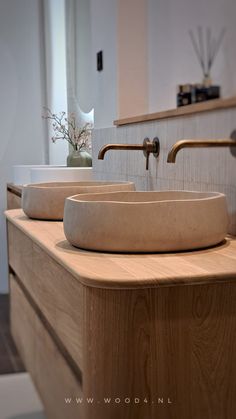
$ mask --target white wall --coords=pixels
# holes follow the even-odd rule
[[[46,137],[45,124],[41,117],[42,113],[42,107],[45,102],[45,90],[43,68],[42,41],[42,13],[40,0],[0,0],[0,108],[1,130],[0,153],[0,292],[7,291],[7,259],[6,242],[5,221],[3,213],[6,207],[6,183],[12,180],[12,164],[45,164],[46,146]]]
[[[118,118],[124,118],[128,116],[135,116],[148,113],[148,45],[148,13],[147,0],[118,0],[118,7],[117,49],[118,69]]]
[[[214,35],[218,35],[223,25],[228,29],[223,43],[212,70],[212,80],[222,86],[222,96],[227,97],[236,93],[236,75],[235,71],[236,63],[235,45],[236,41],[236,27],[235,23],[236,7],[236,0],[145,0],[148,16],[146,31],[148,39],[148,59],[146,60],[148,84],[146,91],[146,97],[149,113],[176,107],[176,88],[178,84],[192,82],[202,82],[202,73],[194,52],[188,33],[189,29],[196,30],[198,25],[205,27],[210,26]],[[127,27],[118,27],[121,21],[117,19],[118,7],[125,6],[128,0],[90,0],[92,19],[92,39],[95,116],[95,128],[112,126],[113,120],[118,118],[119,100],[119,93],[122,86],[119,86],[118,77],[120,70],[124,72],[126,63],[119,61],[119,55],[118,34],[123,32],[127,33]],[[95,69],[96,59],[96,52],[100,49],[104,50],[104,71],[98,74]],[[133,115],[133,108],[137,105],[130,100],[130,93],[127,87],[126,92],[127,100],[130,104],[130,108],[125,110],[126,116]],[[137,52],[144,46],[134,42],[133,48],[137,48]],[[133,9],[134,21],[140,10]],[[133,40],[135,36],[133,30],[129,33]],[[132,26],[132,17],[128,21],[128,25]],[[125,102],[124,92],[122,90],[122,101]],[[127,74],[130,70],[130,66],[127,62]],[[144,35],[145,30],[142,25],[141,31]],[[119,112],[124,118],[124,114],[120,108]],[[135,70],[133,70],[133,77],[136,77]],[[137,30],[137,40],[140,34]],[[141,58],[144,51],[140,51]]]
[[[92,64],[92,73],[94,85],[90,87],[94,90],[95,128],[112,126],[117,114],[117,0],[90,0],[91,10],[92,44],[92,55],[93,59]],[[104,68],[102,72],[97,72],[96,67],[96,54],[99,50],[103,50]]]
[[[92,35],[91,30],[91,23],[90,2],[87,0],[76,0],[75,5],[75,78],[75,93],[80,105],[82,111],[88,113],[93,108],[94,94],[92,87],[92,73],[94,61],[93,62],[91,39]]]
[[[202,73],[193,49],[188,33],[189,29],[196,30],[199,25],[205,27],[210,26],[213,34],[218,36],[222,27],[226,27],[227,31],[224,41],[212,69],[212,78],[214,82],[222,86],[222,95],[226,97],[236,93],[236,56],[235,52],[236,34],[235,15],[236,17],[236,4],[235,0],[149,0],[149,6],[149,112],[154,112],[171,108],[176,107],[176,85],[191,82],[201,82],[202,78]]]
[[[66,0],[66,53],[67,75],[67,104],[69,113],[74,113],[78,126],[82,127],[87,122],[94,124],[93,112],[94,100],[93,76],[92,78],[94,60],[93,59],[91,22],[90,1],[86,0]]]
[[[67,112],[67,90],[66,67],[66,49],[65,8],[65,0],[44,0],[45,33],[46,65],[47,102],[47,106],[55,113],[63,111]],[[48,127],[49,137],[49,163],[53,165],[65,165],[69,150],[67,142],[58,140],[55,144],[50,139],[53,135],[52,125],[49,120]]]

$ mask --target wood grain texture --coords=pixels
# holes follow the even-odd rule
[[[7,191],[7,207],[9,210],[12,209],[16,209],[21,208],[21,198],[20,196],[15,194],[16,193],[10,192],[8,189]]]
[[[9,255],[9,262],[10,266],[21,280],[23,284],[54,330],[80,369],[82,369],[82,326],[83,304],[83,292],[81,284],[72,277],[63,267],[58,264],[37,245],[18,229],[10,223],[8,231]]]
[[[119,119],[114,121],[114,125],[118,126],[131,124],[135,123],[166,119],[186,116],[194,114],[232,108],[236,107],[236,96],[225,99],[210,100],[205,102],[199,103],[168,110],[150,114],[140,115],[134,117],[130,117]]]
[[[176,287],[140,290],[107,290],[86,288],[85,320],[84,383],[84,397],[92,397],[99,402],[97,406],[86,405],[86,416],[90,419],[141,419],[145,418],[154,419],[234,419],[236,415],[236,283],[234,284],[220,284],[186,287]],[[104,398],[111,399],[110,403],[103,403]],[[118,397],[122,401],[118,403],[114,402]],[[135,403],[135,398],[139,399],[141,403]],[[131,399],[130,403],[124,400]]]
[[[69,397],[73,398],[82,396],[82,392],[81,388],[64,359],[55,346],[50,336],[42,324],[21,290],[15,280],[11,278],[11,328],[13,336],[22,357],[27,368],[30,372],[33,380],[40,395],[45,408],[48,419],[67,419],[83,418],[82,406],[75,403],[65,404],[65,398]]]
[[[9,294],[0,294],[0,376],[3,374],[8,374],[24,372],[25,370],[24,366],[16,348],[16,347],[10,332],[10,298]]]
[[[210,249],[189,252],[154,254],[115,254],[84,251],[73,247],[66,241],[63,230],[63,224],[59,222],[34,221],[27,218],[20,209],[5,212],[9,222],[18,228],[62,267],[81,283],[88,286],[104,288],[129,288],[150,287],[204,283],[226,282],[235,281],[236,275],[236,239],[230,236],[223,244]],[[31,259],[30,255],[29,264]]]
[[[50,419],[70,418],[103,419],[234,419],[236,415],[236,299],[235,250],[235,239],[229,239],[224,245],[207,251],[168,255],[113,255],[84,252],[64,246],[60,248],[57,264],[53,248],[57,248],[63,235],[61,223],[55,223],[26,220],[20,210],[7,212],[8,219],[10,263],[28,290],[23,293],[15,281],[11,282],[12,310],[12,331],[20,353],[38,388]],[[43,325],[40,317],[26,298],[28,291],[35,300],[47,319],[51,321],[56,332],[72,352],[71,340],[81,348],[81,356],[75,360],[83,365],[83,389],[79,386],[66,361]],[[78,305],[75,296],[81,288],[83,300],[80,310],[80,322],[82,329],[78,335],[63,334],[57,323],[55,314],[65,310],[69,315],[70,321],[62,320],[63,328],[70,330],[71,321],[77,322]],[[110,288],[94,287],[95,274],[106,276],[105,283],[112,282]],[[191,281],[196,272],[201,272],[201,284]],[[75,399],[81,396],[85,402],[80,405],[81,417]],[[72,403],[64,407],[64,397],[72,397]],[[176,272],[182,273],[183,282],[176,280]],[[132,290],[127,278],[137,283]],[[56,300],[65,292],[66,300]],[[155,275],[162,280],[149,280]],[[123,289],[116,288],[121,280]],[[67,287],[73,287],[73,292],[67,292]],[[165,278],[171,278],[166,285]],[[71,260],[65,260],[71,254]]]

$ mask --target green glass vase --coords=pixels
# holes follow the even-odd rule
[[[76,150],[72,149],[67,158],[67,166],[70,167],[91,167],[92,165],[92,156],[87,151],[83,150]]]

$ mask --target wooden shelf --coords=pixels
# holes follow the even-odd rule
[[[232,108],[236,107],[236,96],[235,96],[225,99],[210,100],[205,102],[185,106],[181,107],[160,112],[137,116],[133,117],[129,117],[120,119],[114,121],[114,125],[119,126],[130,124],[143,122],[173,118],[186,116],[198,113],[207,112],[225,109]]]

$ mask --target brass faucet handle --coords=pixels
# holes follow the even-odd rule
[[[235,143],[235,145],[234,145],[230,147],[230,151],[232,155],[232,156],[236,157],[236,134],[236,130],[233,130],[230,136],[230,139],[234,141]]]
[[[150,169],[149,168],[149,157],[151,152],[156,158],[159,156],[160,149],[160,145],[158,137],[155,137],[152,142],[150,139],[146,137],[143,142],[143,153],[146,158],[146,170]]]

